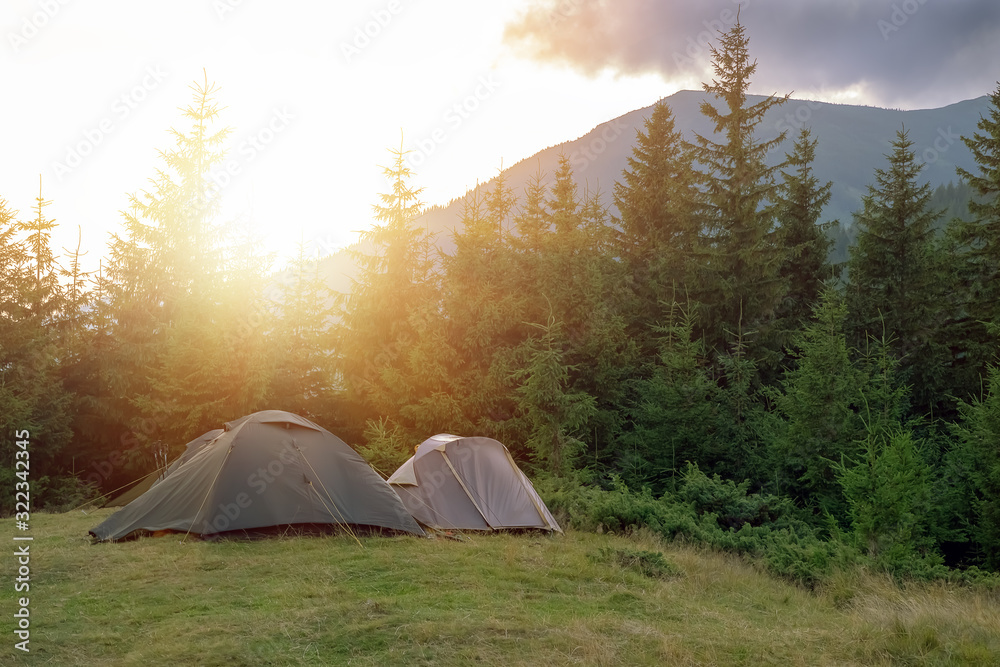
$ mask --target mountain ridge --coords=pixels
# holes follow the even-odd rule
[[[975,170],[971,154],[958,137],[975,133],[976,124],[989,105],[989,96],[982,96],[931,109],[903,110],[792,98],[766,112],[758,129],[758,139],[764,141],[775,138],[783,130],[787,131],[785,142],[769,154],[768,164],[776,164],[783,159],[800,127],[808,126],[818,141],[815,169],[820,181],[833,181],[833,196],[821,219],[849,223],[851,214],[860,208],[861,197],[874,178],[874,169],[886,167],[885,154],[889,153],[897,130],[905,127],[917,153],[927,165],[920,177],[935,187],[957,180],[955,166]],[[671,107],[677,127],[688,141],[693,141],[695,132],[710,138],[712,131],[711,122],[698,111],[701,101],[716,102],[703,91],[683,90],[646,107],[628,112],[598,125],[586,134],[545,148],[503,170],[508,184],[518,195],[528,176],[539,170],[549,179],[561,153],[567,153],[574,170],[574,178],[581,190],[597,187],[610,199],[610,187],[619,179],[631,153],[637,131],[642,129],[656,104],[666,103]],[[462,201],[459,197],[429,213],[429,227],[453,229]],[[434,214],[443,209],[456,219],[447,225]],[[761,95],[747,95],[748,105],[767,99]],[[478,187],[488,188],[496,180],[494,176]]]
[[[758,140],[767,141],[786,131],[785,141],[768,155],[768,164],[778,164],[790,150],[800,127],[809,127],[817,144],[814,172],[821,183],[832,181],[831,200],[824,209],[821,222],[836,220],[849,227],[877,168],[884,168],[897,130],[905,129],[919,160],[926,164],[919,177],[933,188],[958,180],[955,169],[959,166],[974,172],[976,167],[971,153],[959,137],[972,135],[981,116],[986,114],[991,99],[985,95],[937,108],[905,110],[789,98],[786,103],[772,107],[763,117],[757,132]],[[614,214],[612,191],[631,155],[637,132],[645,129],[645,122],[657,104],[669,104],[677,127],[687,141],[693,141],[696,133],[710,138],[714,131],[709,120],[699,112],[700,102],[720,103],[704,91],[682,90],[644,107],[605,121],[579,137],[554,144],[502,170],[503,176],[519,199],[529,179],[540,172],[543,183],[550,183],[561,154],[568,155],[580,193],[599,191],[606,205]],[[417,222],[437,235],[437,243],[446,253],[453,248],[452,235],[459,222],[463,196],[428,209]],[[323,258],[323,270],[336,290],[349,289],[351,278],[356,274],[347,249]],[[755,104],[768,96],[747,95],[747,104]],[[498,177],[494,176],[477,187],[489,189]]]

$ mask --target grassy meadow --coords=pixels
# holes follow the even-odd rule
[[[307,537],[241,541],[181,543],[178,536],[144,539],[128,543],[91,545],[85,533],[113,510],[32,515],[30,656],[15,650],[9,629],[0,664],[105,665],[564,665],[687,665],[1000,664],[1000,599],[997,594],[941,584],[899,585],[871,573],[841,573],[817,591],[808,591],[769,576],[737,558],[639,535],[629,537],[573,532],[557,536],[465,534],[458,539],[395,538]],[[15,560],[9,547],[3,560],[5,627],[13,627]]]

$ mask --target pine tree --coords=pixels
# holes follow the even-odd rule
[[[778,186],[776,213],[779,224],[778,242],[785,255],[779,273],[787,285],[787,290],[777,315],[779,320],[777,344],[783,346],[787,343],[787,336],[807,321],[823,289],[824,282],[834,277],[834,270],[827,261],[832,241],[825,232],[828,225],[818,225],[823,208],[830,200],[832,183],[820,184],[812,170],[817,142],[804,127],[795,142],[793,152],[786,157],[787,170],[782,171],[783,181]]]
[[[960,418],[953,426],[952,432],[956,439],[955,450],[962,464],[961,469],[963,479],[959,480],[967,489],[962,500],[972,501],[965,514],[970,526],[970,535],[984,564],[994,571],[1000,571],[1000,367],[993,365],[988,372],[986,389],[983,395],[959,404]]]
[[[231,377],[214,373],[233,361],[222,339],[227,327],[236,325],[219,308],[226,278],[222,228],[216,218],[220,199],[210,180],[211,169],[223,158],[222,145],[231,130],[212,128],[219,116],[218,87],[205,75],[203,82],[191,84],[192,101],[181,113],[191,125],[187,131],[171,129],[176,145],[159,153],[164,164],[147,189],[129,196],[129,207],[123,214],[123,233],[113,236],[105,283],[110,345],[105,366],[104,419],[115,426],[107,429],[113,439],[104,445],[116,451],[127,445],[124,459],[146,470],[171,447],[176,448],[223,420],[235,418],[219,404],[219,393],[245,390],[240,384],[226,384]]]
[[[43,208],[49,203],[43,198],[40,188],[34,219],[26,222],[16,220],[16,212],[8,209],[6,201],[0,199],[0,313],[0,433],[11,442],[18,438],[15,433],[27,431],[30,444],[30,493],[35,507],[58,502],[56,495],[61,484],[54,479],[69,473],[70,465],[63,466],[64,451],[71,441],[71,396],[64,388],[60,374],[59,318],[63,302],[63,293],[58,281],[58,270],[50,246],[50,234],[55,222],[46,217]],[[15,476],[15,448],[6,446],[0,459],[0,479],[5,485],[0,498],[0,510],[13,511],[15,484],[26,480]]]
[[[676,291],[683,294],[688,281],[698,236],[694,215],[694,171],[691,153],[677,128],[669,106],[661,101],[646,121],[644,131],[639,131],[621,181],[614,185],[614,202],[620,214],[622,259],[626,267],[626,277],[634,297],[628,313],[630,335],[639,339],[642,353],[647,355],[655,352],[655,340],[651,334],[653,325],[662,324],[671,306],[663,296]]]
[[[584,392],[569,389],[570,372],[577,369],[565,364],[565,353],[559,346],[562,338],[561,325],[550,317],[546,325],[536,325],[542,334],[540,338],[529,341],[527,365],[514,373],[514,379],[520,382],[517,390],[519,408],[526,422],[529,434],[527,444],[534,454],[536,465],[554,476],[563,476],[573,470],[575,461],[585,446],[579,437],[581,431],[596,410],[594,398]]]
[[[900,130],[892,146],[888,169],[875,169],[876,180],[863,200],[863,210],[855,215],[859,236],[849,259],[849,285],[847,293],[849,312],[848,327],[855,345],[863,348],[866,337],[884,335],[892,344],[893,355],[902,362],[903,381],[915,387],[914,401],[918,407],[933,405],[944,392],[939,378],[934,375],[941,367],[940,353],[934,346],[941,302],[937,275],[938,259],[935,251],[933,226],[940,214],[928,209],[930,189],[926,183],[918,184],[917,179],[924,165],[917,162],[905,130]]]
[[[985,375],[987,366],[995,360],[996,339],[988,331],[989,323],[1000,324],[1000,81],[996,89],[990,96],[991,106],[987,116],[981,117],[977,126],[979,131],[962,139],[971,152],[978,168],[976,174],[959,167],[958,174],[976,195],[968,204],[969,221],[954,220],[952,225],[957,244],[955,265],[952,270],[958,280],[954,290],[959,294],[957,322],[948,338],[967,358],[959,362],[969,368],[966,392],[978,390],[978,376]]]
[[[699,327],[709,349],[721,354],[738,328],[750,343],[751,358],[758,358],[755,341],[763,339],[787,288],[780,275],[782,256],[776,239],[774,211],[770,205],[775,195],[774,176],[782,165],[768,166],[765,161],[768,153],[784,139],[784,133],[769,141],[759,141],[754,134],[768,110],[787,101],[788,97],[772,97],[747,106],[747,89],[758,64],[749,60],[748,40],[742,23],[738,23],[721,36],[719,46],[710,46],[716,78],[703,89],[725,105],[722,111],[706,100],[699,109],[712,124],[715,133],[721,135],[719,142],[697,134],[691,149],[702,169],[699,186],[703,194],[700,201],[698,224],[705,235],[698,261],[699,279],[694,294],[703,307],[699,315]]]
[[[796,338],[793,356],[797,365],[785,375],[780,391],[771,392],[776,414],[780,419],[772,439],[773,471],[779,479],[775,492],[794,497],[801,505],[846,521],[846,508],[835,466],[845,457],[855,457],[856,442],[864,433],[860,412],[862,374],[852,363],[843,328],[847,310],[842,298],[833,288],[825,288],[814,310],[814,318]]]
[[[648,484],[656,493],[668,489],[675,490],[678,477],[688,462],[714,469],[719,456],[713,431],[716,414],[714,404],[718,397],[718,385],[708,376],[700,341],[693,338],[693,316],[674,301],[665,324],[655,327],[659,345],[659,353],[648,377],[638,377],[628,381],[632,402],[626,409],[627,419],[633,426],[618,439],[617,466],[628,484],[637,488]]]
[[[354,251],[361,271],[349,294],[340,298],[341,316],[337,343],[339,369],[348,399],[353,403],[357,422],[363,423],[383,417],[398,419],[402,408],[414,405],[437,390],[439,386],[421,386],[417,374],[428,377],[429,369],[419,369],[413,356],[422,337],[433,333],[423,329],[428,313],[438,311],[440,295],[431,234],[420,226],[418,219],[422,206],[419,200],[420,190],[409,185],[412,174],[405,160],[406,152],[401,147],[390,151],[393,157],[391,165],[382,168],[391,190],[380,195],[381,203],[373,206],[376,223],[361,235],[364,250]],[[443,381],[439,376],[433,382]]]
[[[334,295],[320,272],[320,262],[306,255],[305,244],[299,243],[296,257],[285,271],[280,274],[275,285],[265,293],[270,303],[265,314],[276,313],[276,324],[269,332],[274,369],[268,392],[270,405],[328,424],[335,403],[334,388],[334,353],[330,347],[329,332],[334,325],[333,308]]]

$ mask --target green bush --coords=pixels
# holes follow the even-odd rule
[[[596,555],[590,555],[591,560],[602,563],[614,563],[623,568],[636,571],[645,576],[652,578],[669,578],[682,576],[683,572],[660,552],[652,551],[625,549],[619,549],[606,547],[599,549]]]
[[[795,509],[789,501],[771,496],[747,493],[747,483],[739,484],[702,474],[696,466],[689,466],[676,494],[654,497],[648,488],[633,493],[617,478],[611,490],[572,488],[572,484],[559,486],[550,482],[538,487],[546,503],[570,514],[564,525],[583,530],[599,529],[622,533],[646,529],[666,539],[678,539],[745,556],[757,561],[774,574],[803,585],[814,586],[832,573],[835,568],[848,566],[859,558],[854,549],[835,538],[823,539],[816,529],[795,516]]]
[[[394,471],[411,457],[413,453],[410,442],[401,428],[390,420],[383,418],[376,420],[368,420],[364,433],[365,445],[355,447],[356,451],[378,472],[387,478]]]
[[[85,482],[76,477],[67,475],[56,477],[42,476],[35,478],[30,478],[29,505],[31,511],[40,510],[59,512],[74,508],[98,496],[97,484],[90,482]],[[23,481],[15,475],[15,471],[5,466],[0,466],[0,516],[14,516],[16,507],[16,483]]]

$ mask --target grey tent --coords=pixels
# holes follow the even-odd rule
[[[187,444],[185,450],[180,456],[165,467],[155,470],[142,478],[130,488],[105,503],[103,507],[122,507],[139,497],[175,470],[184,462],[190,458],[207,444],[223,433],[224,429],[212,429]]]
[[[282,411],[271,410],[253,414],[225,424],[224,432],[202,446],[150,489],[90,531],[97,541],[114,540],[148,532],[175,531],[207,536],[236,531],[255,531],[287,526],[340,526],[361,527],[424,534],[392,489],[354,450],[327,430],[302,417]]]
[[[524,473],[518,468],[504,445],[496,440],[484,437],[463,437],[441,433],[426,440],[418,446],[414,455],[397,470],[388,480],[412,515],[425,526],[437,529],[490,530],[520,528],[533,528],[561,532],[560,528]]]

